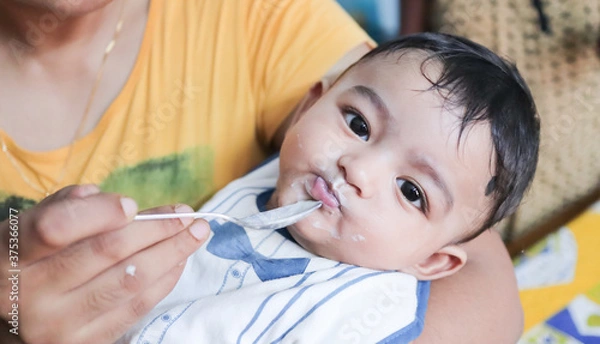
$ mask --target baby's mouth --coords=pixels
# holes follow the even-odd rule
[[[334,193],[330,188],[325,180],[322,177],[318,176],[317,177],[312,184],[313,185],[307,184],[307,191],[315,200],[322,201],[325,206],[331,208],[337,208],[340,206],[340,202]]]

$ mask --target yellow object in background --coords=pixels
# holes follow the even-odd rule
[[[278,126],[312,85],[347,52],[362,43],[371,41],[366,34],[336,2],[319,0],[300,1],[284,0],[221,1],[205,0],[170,1],[154,0],[150,2],[147,25],[137,59],[125,85],[93,130],[74,143],[71,158],[60,184],[57,180],[70,147],[41,152],[25,150],[0,129],[0,136],[23,173],[23,178],[5,154],[0,154],[0,222],[9,207],[21,210],[30,207],[45,196],[27,184],[24,178],[42,186],[55,185],[60,188],[70,184],[95,183],[104,191],[125,194],[135,199],[141,209],[165,204],[184,203],[197,207],[228,182],[245,174],[270,154],[264,148],[271,140]]]
[[[520,343],[536,343],[554,339],[556,343],[600,343],[600,202],[598,202],[557,232],[551,235],[515,259],[515,268],[521,289],[520,295],[525,315],[525,334]]]

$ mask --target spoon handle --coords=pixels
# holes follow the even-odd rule
[[[165,219],[186,218],[195,218],[216,217],[229,219],[230,217],[222,214],[212,213],[205,213],[193,212],[191,213],[175,213],[153,214],[139,214],[134,217],[134,220],[154,220]]]

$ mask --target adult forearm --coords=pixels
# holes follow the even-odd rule
[[[513,266],[499,235],[489,230],[470,243],[465,245],[470,259],[460,272],[448,278],[434,281],[431,286],[431,295],[426,315],[423,334],[415,341],[416,344],[431,343],[461,344],[478,343],[515,343],[521,334],[523,326],[523,314],[519,298]]]

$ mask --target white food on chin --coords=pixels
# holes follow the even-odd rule
[[[312,227],[315,228],[322,230],[324,230],[328,232],[332,238],[336,239],[340,239],[340,236],[336,228],[334,227],[327,227],[322,225],[320,221],[315,221],[311,222]]]
[[[126,274],[130,275],[131,276],[135,276],[136,266],[134,265],[128,265],[125,270]]]
[[[352,240],[357,242],[360,241],[365,241],[365,237],[359,234],[355,234],[351,236]]]

